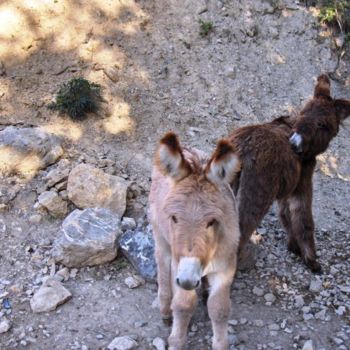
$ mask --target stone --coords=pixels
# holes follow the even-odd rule
[[[38,173],[38,171],[45,168],[49,165],[55,163],[57,159],[63,155],[63,149],[61,145],[61,140],[55,135],[46,132],[42,129],[38,127],[32,128],[17,128],[13,126],[9,126],[0,132],[0,156],[1,160],[0,169],[0,173],[7,175],[13,173],[18,173],[24,176],[32,176]]]
[[[11,327],[11,324],[9,320],[5,318],[4,319],[0,321],[0,334],[5,333],[9,331]]]
[[[253,294],[260,297],[264,295],[264,290],[255,286],[253,289]]]
[[[122,229],[123,231],[132,230],[136,228],[137,227],[135,219],[127,217],[123,217],[121,225],[122,225]]]
[[[304,344],[302,350],[314,350],[313,341],[311,340],[307,340]]]
[[[296,295],[295,297],[294,304],[296,308],[300,308],[304,306],[304,301],[303,296],[299,295]]]
[[[147,226],[144,230],[139,229],[126,231],[121,237],[119,241],[119,244],[123,254],[130,262],[142,277],[151,282],[156,282],[156,264],[154,256],[154,243],[151,231],[151,227]]]
[[[46,208],[51,215],[57,218],[64,217],[67,213],[68,209],[67,204],[67,202],[62,199],[55,191],[46,191],[42,193],[41,193],[39,197],[38,196],[38,201],[40,205]]]
[[[124,281],[124,282],[127,286],[129,289],[133,289],[138,287],[144,284],[145,283],[144,279],[138,276],[128,276]]]
[[[123,337],[118,337],[114,338],[112,342],[108,345],[107,349],[110,350],[129,350],[133,349],[138,346],[138,344],[135,340],[128,336],[121,336]]]
[[[264,321],[260,319],[256,319],[258,320],[254,320],[254,323],[253,321],[254,326],[259,327],[263,327],[264,325]]]
[[[320,311],[315,314],[315,318],[321,320],[325,320],[326,316],[326,309],[324,309]]]
[[[31,224],[36,224],[40,223],[41,219],[42,221],[42,216],[39,214],[34,214],[30,216],[29,219],[28,219]]]
[[[119,217],[115,213],[108,209],[96,208],[90,208],[83,210],[75,209],[63,222],[58,237],[54,242],[52,252],[52,256],[56,262],[61,263],[68,267],[80,267],[98,265],[114,260],[116,258],[118,250],[118,238],[121,233]]]
[[[35,293],[30,301],[30,305],[33,312],[38,313],[47,312],[55,310],[58,306],[64,303],[70,299],[72,295],[61,283],[54,279],[48,278],[43,284]]]
[[[107,67],[103,69],[103,71],[108,78],[113,82],[115,83],[116,82],[119,80],[119,70],[115,67]]]
[[[152,343],[153,347],[157,350],[164,350],[166,349],[166,345],[165,341],[161,338],[159,337],[155,337],[157,338],[153,339]]]
[[[67,188],[69,198],[77,207],[82,209],[89,208],[107,208],[113,211],[121,217],[123,216],[126,208],[126,199],[128,184],[123,178],[107,174],[101,170],[86,164],[80,164],[73,169],[69,174]]]
[[[44,179],[48,188],[52,187],[58,183],[68,179],[68,177],[70,170],[69,168],[64,168],[62,169],[60,165],[58,167],[58,168],[53,169],[48,172]],[[58,163],[60,164],[61,162]]]
[[[265,298],[266,302],[270,302],[273,303],[276,299],[276,298],[272,293],[268,293],[264,295],[264,300]]]
[[[320,291],[322,287],[322,281],[319,279],[312,279],[309,288],[309,290],[312,292],[316,293]]]

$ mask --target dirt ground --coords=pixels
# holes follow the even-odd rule
[[[287,113],[295,113],[312,94],[316,76],[324,72],[333,72],[339,79],[332,81],[332,93],[338,97],[350,98],[349,58],[347,53],[339,62],[330,33],[318,24],[317,11],[290,0],[267,1],[217,0],[150,1],[144,0],[1,0],[0,5],[0,107],[0,130],[8,126],[40,126],[64,139],[65,158],[72,165],[85,162],[130,180],[133,195],[129,196],[127,215],[139,220],[145,219],[153,153],[159,139],[166,131],[175,130],[184,144],[211,152],[217,140],[235,128],[252,123],[259,123]],[[321,289],[313,292],[308,287],[315,278],[296,257],[286,251],[284,236],[273,208],[257,231],[260,239],[256,267],[245,273],[238,273],[232,289],[232,310],[230,331],[231,349],[302,349],[306,340],[313,339],[314,349],[350,349],[350,247],[349,212],[350,190],[350,122],[343,127],[327,152],[319,157],[314,184],[314,211],[318,251],[324,270]],[[0,212],[0,316],[8,318],[13,326],[9,331],[0,335],[0,349],[105,349],[116,335],[133,335],[141,349],[151,349],[154,337],[167,338],[170,329],[162,324],[158,310],[154,305],[156,285],[149,283],[131,291],[124,283],[125,278],[136,273],[122,257],[107,265],[70,271],[70,278],[64,284],[74,297],[51,313],[35,314],[30,310],[29,299],[54,267],[50,263],[50,249],[62,221],[46,215],[38,224],[31,224],[28,219],[35,213],[34,205],[43,185],[44,170],[33,178],[16,175],[0,179],[7,208]],[[103,85],[104,104],[101,112],[77,123],[46,108],[61,84],[78,75]],[[210,349],[211,327],[203,305],[199,303],[189,334],[187,349]],[[214,30],[205,37],[200,37],[199,19],[213,22]],[[276,297],[272,302],[265,302],[268,292]],[[5,297],[11,304],[9,310],[3,306]],[[298,296],[303,298],[304,305],[297,304]],[[261,289],[263,293],[253,292],[254,287]]]

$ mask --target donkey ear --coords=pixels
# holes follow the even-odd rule
[[[220,140],[215,151],[207,165],[206,170],[206,177],[212,182],[217,184],[226,183],[231,184],[239,171],[241,167],[241,163],[230,142],[226,140]]]
[[[323,97],[330,97],[330,81],[329,77],[325,74],[321,74],[317,79],[317,83],[315,87],[314,93],[314,97],[316,98]]]
[[[185,177],[191,172],[191,168],[184,158],[181,146],[177,137],[175,133],[169,132],[160,140],[160,144],[157,151],[155,161],[156,165],[163,175],[172,177],[175,181],[179,181]]]
[[[340,118],[340,121],[342,121],[346,119],[346,118],[350,116],[350,101],[348,100],[342,99],[339,99],[335,100],[336,115]]]

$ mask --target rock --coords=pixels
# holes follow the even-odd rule
[[[10,330],[11,326],[11,324],[9,320],[5,318],[1,321],[0,322],[0,334],[5,333]]]
[[[2,61],[0,61],[0,76],[2,76],[6,74],[6,70],[4,65]]]
[[[275,324],[270,324],[268,327],[268,329],[272,331],[276,331],[280,330],[280,328],[278,324],[274,323]]]
[[[264,290],[255,286],[253,289],[253,294],[260,297],[264,295]]]
[[[33,312],[38,313],[52,311],[56,309],[58,305],[60,305],[64,303],[72,297],[71,293],[64,287],[63,287],[61,283],[51,278],[49,278],[39,289],[34,295],[30,301],[30,305]]]
[[[321,320],[325,320],[326,316],[326,310],[324,309],[320,311],[315,314],[315,318]]]
[[[124,255],[130,262],[142,277],[149,281],[153,282],[156,281],[156,264],[154,256],[154,242],[152,237],[150,225],[144,232],[137,228],[135,231],[129,230],[120,238],[119,243],[121,249]]]
[[[75,210],[65,219],[60,230],[58,237],[55,241],[53,246],[52,255],[56,262],[59,262],[68,267],[78,267],[98,265],[108,262],[116,258],[118,250],[118,245],[117,241],[121,232],[120,227],[120,221],[117,215],[108,209],[96,208],[91,208],[83,210]]]
[[[137,225],[136,224],[135,220],[133,218],[125,217],[124,217],[121,224],[122,226],[122,230],[124,231],[131,230],[135,229]]]
[[[156,350],[164,350],[166,349],[166,345],[165,341],[161,338],[160,337],[156,337],[152,342],[152,344]]]
[[[119,80],[119,70],[115,67],[107,67],[103,69],[103,71],[108,78],[113,82],[115,83],[116,82]]]
[[[304,301],[303,296],[299,295],[296,295],[295,298],[295,306],[296,308],[300,308],[304,306]]]
[[[304,344],[302,350],[314,350],[313,341],[311,340],[307,340]]]
[[[255,325],[253,326],[259,327],[263,327],[264,325],[264,321],[259,319],[255,320],[254,320],[253,324]]]
[[[138,287],[144,284],[145,283],[144,279],[138,276],[128,276],[124,281],[128,288],[133,289]]]
[[[41,206],[45,207],[51,215],[57,218],[66,216],[68,210],[67,206],[67,202],[66,202],[54,191],[46,191],[42,193],[41,193],[39,197],[38,198],[38,202],[39,202]]]
[[[32,215],[28,218],[30,219],[28,219],[31,224],[36,224],[40,223],[41,219],[42,221],[42,216],[39,214],[36,214]]]
[[[107,349],[110,350],[130,350],[138,346],[138,344],[135,340],[128,336],[121,336],[123,337],[118,337],[114,338],[112,342],[108,345]]]
[[[31,176],[36,174],[40,169],[44,169],[49,165],[54,163],[63,153],[63,149],[61,146],[61,141],[57,136],[48,133],[39,128],[17,128],[13,126],[9,126],[0,132],[0,157],[1,155],[0,173],[7,174],[18,173],[24,176],[28,175]]]
[[[320,291],[322,287],[322,281],[318,279],[313,279],[310,284],[309,289],[311,292],[315,292],[315,293]]]
[[[116,213],[121,217],[124,214],[126,206],[126,198],[128,183],[123,178],[107,174],[101,170],[86,164],[80,164],[71,171],[68,178],[67,190],[69,199],[79,208],[106,208],[110,209]]]
[[[58,168],[53,169],[50,171],[48,173],[45,177],[44,179],[48,188],[52,187],[58,183],[60,182],[68,179],[68,174],[69,176],[70,169],[68,168],[63,169],[59,166]]]
[[[272,293],[268,293],[264,295],[264,299],[268,302],[269,302],[273,303],[276,299],[276,298]]]

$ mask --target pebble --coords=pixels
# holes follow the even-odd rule
[[[123,217],[121,224],[121,227],[123,231],[130,230],[132,230],[136,228],[136,223],[135,219],[128,217]]]
[[[300,308],[304,306],[304,300],[303,296],[299,295],[298,295],[296,296],[295,297],[295,302],[294,300],[295,306],[296,308]]]
[[[28,219],[31,224],[36,224],[40,223],[40,222],[42,219],[42,215],[38,214],[33,214],[35,215],[32,215],[28,218],[30,219]]]
[[[166,349],[166,345],[165,341],[161,338],[159,337],[155,337],[157,338],[153,339],[152,343],[153,347],[157,350],[164,350]]]
[[[0,334],[5,333],[9,331],[11,327],[11,324],[9,320],[5,318],[0,322]]]
[[[138,287],[144,284],[145,283],[144,279],[138,276],[128,276],[124,281],[128,288],[133,289]]]
[[[316,293],[320,291],[322,287],[322,281],[318,279],[312,279],[309,288],[309,290],[312,292]]]
[[[264,295],[264,290],[255,286],[253,289],[253,294],[260,297]]]
[[[307,340],[304,344],[302,350],[314,350],[313,341],[311,340]]]
[[[268,327],[268,329],[272,331],[276,331],[280,330],[280,328],[278,324],[274,323],[275,324],[270,324]]]
[[[258,320],[254,320],[253,323],[256,327],[263,327],[264,325],[264,321],[259,319]]]
[[[268,302],[269,302],[273,303],[276,299],[276,298],[272,293],[268,293],[264,295],[264,299]]]
[[[114,338],[112,342],[108,345],[107,349],[110,350],[130,350],[135,348],[139,345],[138,344],[132,337],[128,336],[121,336],[123,337],[118,337]]]

